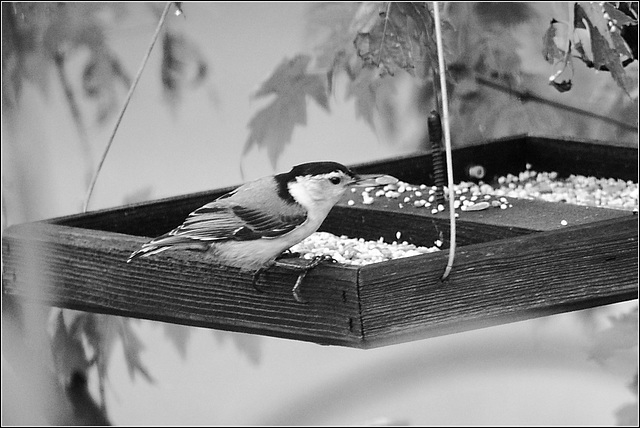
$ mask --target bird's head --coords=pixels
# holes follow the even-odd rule
[[[336,204],[350,186],[378,186],[398,181],[394,178],[389,176],[373,175],[360,176],[345,166],[337,162],[325,161],[301,164],[294,167],[289,172],[278,175],[276,179],[281,187],[281,195],[285,192],[284,196],[294,200],[307,208],[314,206],[325,206],[329,208]]]

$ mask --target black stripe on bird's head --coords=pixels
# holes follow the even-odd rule
[[[295,182],[300,177],[325,177],[330,180],[334,180],[335,184],[339,184],[346,177],[350,182],[354,182],[359,179],[359,176],[345,166],[339,163],[331,161],[323,161],[319,162],[314,162],[306,163],[294,166],[289,172],[276,175],[275,179],[278,185],[278,195],[289,202],[295,202],[289,191],[288,183]]]

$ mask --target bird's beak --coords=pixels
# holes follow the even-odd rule
[[[393,176],[382,174],[360,174],[362,175],[357,175],[352,185],[359,187],[371,187],[382,186],[390,184],[396,184],[399,180]]]

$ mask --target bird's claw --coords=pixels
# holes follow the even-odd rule
[[[306,303],[306,300],[303,299],[300,293],[300,288],[304,279],[309,271],[325,261],[336,262],[331,256],[325,255],[313,257],[306,265],[302,266],[286,263],[276,261],[274,264],[284,269],[299,272],[296,282],[292,290],[292,293],[295,300],[300,303]],[[272,263],[271,265],[262,267],[255,272],[253,276],[253,287],[259,292],[263,292],[265,291],[258,286],[258,282],[261,275],[273,265]]]
[[[286,250],[278,256],[278,259],[289,258],[297,258],[301,257],[301,254],[298,252],[294,252],[289,249]]]
[[[260,277],[263,273],[269,269],[272,265],[270,264],[271,265],[267,265],[263,266],[256,271],[253,276],[252,280],[252,284],[255,290],[261,293],[264,293],[264,290],[259,287],[258,284]]]
[[[300,288],[302,284],[303,280],[309,271],[317,266],[324,261],[336,262],[337,261],[330,256],[326,255],[316,256],[312,258],[310,263],[299,269],[303,270],[299,274],[295,284],[292,290],[293,296],[297,302],[302,303],[307,303],[300,294]]]
[[[292,290],[292,293],[295,300],[299,303],[307,303],[307,302],[300,294],[300,287],[305,276],[306,276],[307,272],[308,271],[302,271],[298,276],[295,284]]]

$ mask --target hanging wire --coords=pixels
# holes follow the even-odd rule
[[[125,112],[147,62],[161,30],[163,26],[170,8],[173,2],[168,2],[163,11],[150,44],[144,57],[140,67],[130,88],[120,112],[113,130],[98,166],[93,176],[92,180],[85,198],[83,212],[87,212],[90,199],[98,177],[114,139],[116,133]]]
[[[437,45],[439,69],[441,98],[441,103],[443,118],[443,125],[445,144],[449,200],[450,224],[450,241],[448,262],[444,273],[441,279],[445,280],[448,276],[452,268],[455,256],[456,238],[455,208],[454,203],[455,199],[453,179],[453,169],[451,149],[450,123],[449,119],[448,102],[445,71],[444,52],[440,17],[438,7],[438,2],[433,2],[436,39]]]

